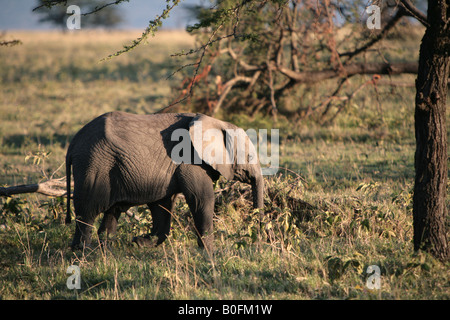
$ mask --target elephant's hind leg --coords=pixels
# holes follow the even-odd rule
[[[76,219],[75,232],[71,245],[72,250],[82,249],[85,247],[90,246],[91,242],[91,236],[94,223],[95,219],[98,214],[94,211],[84,202],[74,193],[74,206],[76,215]]]
[[[76,222],[75,230],[75,234],[71,246],[72,250],[82,249],[91,245],[91,235],[94,222],[95,218],[90,216],[86,217],[82,217],[78,216]]]

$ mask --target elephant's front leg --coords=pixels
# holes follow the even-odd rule
[[[204,248],[210,253],[212,253],[214,249],[213,244],[214,240],[213,229],[213,219],[215,198],[213,184],[211,177],[207,174],[206,170],[200,166],[181,164],[178,169],[178,177],[182,190],[193,216],[198,239],[198,245],[203,248]]]

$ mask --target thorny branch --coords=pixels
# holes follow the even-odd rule
[[[243,1],[228,9],[221,11],[221,16],[219,15],[219,20],[216,21],[214,29],[210,34],[207,41],[200,46],[199,48],[191,50],[187,53],[180,53],[172,55],[173,56],[189,55],[195,53],[200,53],[200,56],[196,63],[183,66],[179,68],[177,72],[188,66],[196,66],[192,79],[188,85],[189,91],[180,99],[178,99],[169,105],[157,111],[156,113],[166,112],[174,106],[189,99],[193,94],[194,85],[198,78],[198,73],[206,54],[211,46],[225,39],[233,37],[236,39],[244,38],[247,36],[238,34],[237,29],[240,19],[240,11],[245,5],[252,1],[244,0]],[[230,19],[232,20],[232,32],[221,36],[216,36],[219,32]],[[203,25],[199,24],[190,28],[190,30],[200,29]]]

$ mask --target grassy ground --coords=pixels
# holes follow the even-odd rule
[[[261,223],[252,212],[249,186],[221,181],[216,188],[217,201],[215,221],[216,251],[212,257],[197,248],[191,217],[184,201],[179,200],[171,235],[164,244],[155,249],[140,249],[129,244],[133,236],[146,232],[152,223],[145,207],[133,208],[140,221],[125,217],[121,218],[118,233],[108,250],[95,249],[72,253],[67,247],[74,233],[74,225],[64,226],[64,199],[53,199],[31,194],[0,200],[0,299],[449,299],[449,265],[440,263],[424,253],[414,254],[412,243],[412,202],[414,143],[413,117],[414,103],[414,87],[380,87],[377,92],[372,88],[359,95],[333,125],[324,128],[308,121],[292,127],[284,118],[275,124],[264,118],[248,119],[243,116],[229,117],[244,127],[280,129],[281,145],[280,171],[277,176],[266,177],[266,214]],[[96,115],[112,110],[146,113],[157,110],[172,101],[170,85],[180,81],[178,75],[164,80],[180,63],[168,54],[190,48],[194,41],[185,34],[166,32],[130,53],[106,62],[98,62],[140,34],[136,32],[28,33],[14,33],[6,36],[21,39],[24,45],[0,49],[0,185],[11,185],[36,182],[40,180],[64,175],[64,154],[73,134]],[[81,268],[81,290],[67,289],[67,267],[75,264]],[[367,267],[376,264],[381,270],[381,289],[369,289]],[[413,83],[414,77],[405,75],[400,81]]]

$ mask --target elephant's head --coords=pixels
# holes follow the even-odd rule
[[[264,182],[256,150],[250,139],[247,135],[244,130],[230,123],[218,120],[208,116],[202,115],[198,115],[190,122],[189,132],[196,154],[197,160],[202,160],[227,179],[232,179],[251,184],[253,197],[253,204],[254,208],[263,208],[263,200]]]

